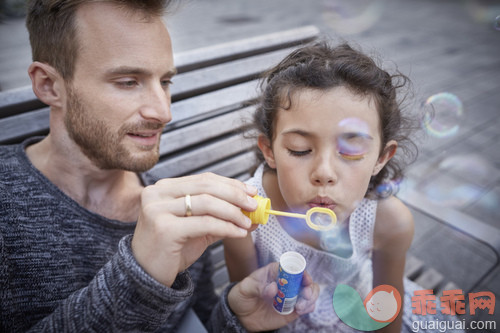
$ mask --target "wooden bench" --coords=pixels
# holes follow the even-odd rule
[[[319,36],[319,31],[314,25],[299,28],[175,54],[174,59],[179,74],[175,78],[172,87],[172,106],[173,120],[166,127],[161,139],[161,157],[159,163],[151,170],[157,177],[174,177],[209,171],[229,177],[245,180],[250,176],[249,169],[254,163],[253,142],[243,138],[241,131],[245,121],[250,119],[253,109],[249,104],[254,100],[257,94],[257,78],[266,69],[270,67],[299,45],[313,40]],[[17,143],[30,136],[47,134],[49,125],[49,108],[39,101],[29,86],[0,93],[0,144]],[[405,274],[411,279],[421,283],[428,289],[449,288],[449,284],[443,283],[453,277],[442,278],[435,268],[428,267],[421,260],[409,255]],[[218,292],[229,282],[224,260],[223,248],[220,242],[211,247],[215,271],[213,280]],[[493,244],[498,257],[500,245],[498,239],[490,237],[489,244]],[[472,232],[473,237],[489,236]],[[411,205],[412,199],[406,195],[407,200]],[[423,208],[417,204],[416,209]]]

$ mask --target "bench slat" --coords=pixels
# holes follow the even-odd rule
[[[174,83],[171,88],[172,101],[180,100],[237,84],[247,81],[257,79],[266,70],[276,64],[294,49],[294,47],[254,56],[209,67],[191,71],[187,73],[179,75],[173,78]]]
[[[247,82],[212,92],[177,102],[172,104],[172,112],[173,120],[166,126],[166,130],[171,130],[212,117],[216,115],[224,113],[241,108],[244,104],[253,101],[257,96],[257,80]]]
[[[49,129],[49,107],[44,108],[31,112],[17,115],[6,118],[0,119],[0,144],[6,144],[23,141],[27,137],[38,135],[44,135],[48,133]]]
[[[167,156],[165,160],[160,161],[151,171],[156,177],[173,177],[192,173],[199,169],[228,157],[252,148],[254,143],[249,140],[245,140],[242,134],[235,135],[223,138],[219,141],[205,145],[203,145],[179,155]]]
[[[254,151],[248,151],[243,153],[229,158],[221,162],[216,163],[206,168],[199,170],[195,173],[212,172],[225,177],[235,178],[241,181],[245,181],[251,177],[250,170],[252,166],[256,163],[256,159]]]
[[[19,88],[13,89],[6,91],[0,92],[0,118],[4,118],[12,116],[26,111],[35,110],[41,108],[46,107],[36,96],[33,91],[31,86],[27,86]]]
[[[249,56],[301,44],[312,40],[319,35],[319,30],[314,26],[306,26],[275,33],[233,41],[179,53],[174,55],[174,63],[179,73],[238,59]]]
[[[177,150],[182,149],[211,140],[219,136],[228,134],[238,129],[243,127],[245,123],[249,122],[252,116],[254,108],[252,107],[248,107],[228,113],[196,123],[190,126],[180,128],[174,131],[166,131],[162,136],[160,144],[160,152],[161,156],[172,153]]]

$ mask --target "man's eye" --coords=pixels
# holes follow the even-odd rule
[[[137,85],[137,81],[133,80],[129,80],[125,81],[118,81],[117,83],[119,86],[126,87],[126,88],[133,87]]]
[[[310,153],[311,151],[312,150],[297,151],[289,149],[288,148],[288,153],[293,156],[304,156]]]
[[[174,83],[170,80],[162,80],[161,82],[162,86],[167,87],[170,85],[171,85]]]

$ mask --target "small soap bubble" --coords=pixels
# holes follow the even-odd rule
[[[311,218],[310,219],[313,224],[317,226],[324,227],[328,226],[329,225],[333,222],[332,219],[332,217],[328,214],[319,212],[315,212],[311,214]]]
[[[376,193],[378,197],[382,198],[386,198],[398,192],[399,188],[400,180],[389,180],[379,184],[376,188]]]
[[[333,253],[342,257],[347,258],[352,255],[353,250],[348,231],[348,226],[337,225],[330,230],[322,232],[320,236],[320,247],[325,251]]]
[[[463,117],[463,105],[459,98],[453,94],[447,92],[443,92],[431,96],[421,105],[424,112],[423,121],[423,127],[429,135],[439,138],[449,137],[457,133]]]
[[[330,252],[334,250],[336,248],[338,240],[337,238],[339,233],[338,229],[334,229],[328,232],[324,232],[321,234],[320,241],[320,246],[325,250]]]

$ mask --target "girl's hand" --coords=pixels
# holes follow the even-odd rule
[[[255,271],[245,279],[235,285],[230,291],[228,295],[228,302],[231,309],[237,316],[244,327],[249,331],[263,331],[275,329],[282,327],[295,320],[301,315],[314,311],[315,303],[319,295],[319,286],[313,282],[311,276],[306,272],[304,272],[302,283],[302,288],[297,302],[295,306],[295,311],[287,315],[281,315],[272,307],[273,299],[278,291],[276,281],[278,274],[279,263],[274,262]]]

